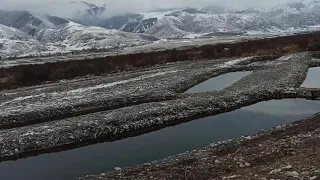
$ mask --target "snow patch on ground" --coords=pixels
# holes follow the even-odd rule
[[[85,88],[80,88],[75,90],[69,91],[67,92],[72,94],[75,93],[82,93],[87,91],[91,91],[99,89],[107,88],[118,85],[125,84],[131,82],[139,81],[142,80],[152,78],[157,76],[161,76],[170,73],[175,73],[180,71],[182,70],[176,70],[174,71],[160,72],[153,74],[140,76],[135,78],[130,79],[116,82],[105,84],[103,84],[91,87]]]
[[[67,91],[57,92],[44,93],[19,97],[8,100],[0,104],[2,110],[0,113],[3,116],[13,114],[22,111],[31,111],[38,108],[45,108],[55,106],[58,104],[61,106],[69,104],[76,101],[87,101],[87,95],[102,94],[109,95],[105,93],[104,94],[103,89],[109,88],[120,85],[144,80],[168,74],[173,74],[184,70],[173,70],[171,71],[167,71],[148,74],[125,80],[104,84],[101,84],[89,87],[81,88],[76,89]],[[33,103],[33,99],[35,99]]]
[[[224,64],[219,67],[223,68],[227,68],[238,64],[244,61],[251,59],[251,57],[244,57],[246,58],[242,58],[229,61],[225,62]]]

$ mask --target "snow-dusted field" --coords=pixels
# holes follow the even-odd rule
[[[135,104],[152,101],[158,101],[172,98],[176,93],[176,91],[181,91],[180,83],[192,84],[200,77],[206,77],[216,70],[218,74],[233,67],[242,62],[250,62],[253,57],[225,61],[227,60],[220,60],[208,61],[200,63],[191,61],[180,63],[181,66],[174,65],[174,66],[163,65],[156,68],[151,68],[141,71],[117,74],[106,76],[87,78],[83,79],[62,81],[58,83],[37,86],[1,92],[0,105],[0,126],[14,126],[27,123],[31,124],[41,121],[48,121],[70,116],[74,114],[84,114],[90,112],[95,112],[104,109],[112,109],[130,104]]]
[[[212,38],[198,39],[191,39],[169,40],[161,40],[148,44],[140,46],[128,47],[120,50],[116,50],[109,52],[95,53],[73,54],[69,54],[61,56],[46,57],[26,58],[14,60],[0,60],[0,67],[5,67],[3,68],[9,67],[30,64],[40,64],[60,61],[79,60],[99,58],[108,56],[112,56],[124,54],[131,54],[143,52],[148,52],[161,51],[173,49],[180,49],[196,47],[212,44],[227,43],[234,43],[249,40],[265,38],[270,38],[285,35],[285,34],[280,35],[270,34],[265,34],[261,35],[244,36]]]

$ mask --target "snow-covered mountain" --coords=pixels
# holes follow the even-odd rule
[[[39,41],[44,42],[49,45],[73,51],[77,50],[88,49],[97,48],[95,49],[103,48],[107,48],[107,49],[119,47],[125,47],[139,45],[143,45],[149,43],[158,39],[146,34],[140,34],[130,33],[112,29],[107,29],[99,27],[93,26],[87,26],[78,24],[73,22],[69,22],[66,26],[60,29],[44,29],[40,31],[35,35]]]
[[[300,2],[290,3],[280,6],[273,8],[270,10],[262,14],[269,22],[271,22],[277,26],[284,30],[290,28],[301,28],[311,26],[319,25],[320,23],[320,1],[312,1],[310,2]]]
[[[0,10],[0,24],[11,27],[15,28],[32,36],[39,30],[46,29],[58,29],[69,22],[67,19],[54,16],[45,15],[37,13],[34,13],[26,11],[14,11]]]
[[[104,13],[108,11],[108,6],[99,6],[82,1],[78,2],[71,1],[66,3],[76,7],[76,13],[71,17],[60,17],[25,11],[16,11],[0,10],[0,56],[18,56],[32,54],[40,54],[76,51],[86,49],[108,49],[147,44],[159,39],[178,38],[185,37],[189,38],[196,37],[204,37],[233,35],[241,35],[253,33],[276,33],[293,32],[303,29],[320,25],[320,0],[301,0],[301,2],[297,2],[285,4],[268,9],[228,9],[227,7],[215,6],[211,6],[204,8],[193,8],[162,10],[157,11],[132,14],[126,14],[107,18]]]
[[[37,29],[32,35],[25,33],[18,29],[0,24],[0,56],[4,57],[13,56],[37,55],[56,54],[54,53],[77,51],[95,49],[110,49],[147,44],[159,39],[146,34],[137,34],[125,32],[117,30],[112,30],[99,27],[83,25],[69,21],[59,28],[54,27],[52,28],[49,27],[41,29]]]
[[[21,55],[24,54],[35,53],[39,51],[47,51],[47,47],[42,43],[36,40],[31,36],[24,33],[14,28],[5,26],[0,24],[0,57],[11,56]]]
[[[312,1],[309,3],[307,3],[306,7],[307,11],[312,12],[312,13],[320,15],[320,1],[318,0],[316,1]]]
[[[128,32],[135,32],[146,33],[161,38],[177,38],[192,34],[201,34],[223,32],[241,33],[254,32],[280,32],[313,26],[320,24],[320,1],[302,1],[304,2],[290,3],[266,10],[252,9],[243,9],[241,10],[229,9],[217,6],[212,6],[200,9],[198,8],[191,8],[174,10],[161,12],[157,12],[134,14],[130,14],[112,17],[103,21],[99,26],[112,29],[117,29]]]
[[[75,16],[71,18],[73,21],[86,25],[91,26],[95,26],[101,23],[103,16],[106,10],[106,5],[100,6],[87,2],[83,1],[71,1],[66,3],[66,6],[76,6],[78,9],[78,11]]]
[[[149,18],[147,17],[143,14],[124,14],[126,15],[121,15],[112,17],[101,21],[101,23],[97,25],[109,29],[117,29],[128,32],[141,33],[145,32],[146,30],[147,29],[151,27],[156,23],[158,19],[156,15],[153,16]]]

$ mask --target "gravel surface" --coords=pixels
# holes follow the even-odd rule
[[[237,67],[237,64],[254,61],[255,57],[248,58],[218,60],[194,62],[192,61],[165,65],[134,72],[122,73],[106,76],[94,77],[85,79],[68,81],[48,85],[44,85],[2,92],[0,94],[0,129],[16,127],[50,121],[102,111],[110,110],[132,105],[138,104],[176,99],[178,94],[204,80],[227,72],[244,69],[247,67]]]
[[[4,109],[1,113],[1,120],[8,124],[2,124],[2,129],[11,126],[20,126],[25,123],[34,125],[0,130],[0,160],[15,159],[37,154],[64,150],[95,143],[102,141],[110,141],[140,134],[203,117],[230,111],[262,101],[274,99],[289,98],[311,98],[311,89],[299,88],[305,78],[311,63],[311,53],[299,53],[285,56],[276,60],[262,61],[258,58],[227,59],[207,61],[171,63],[142,71],[125,74],[120,74],[104,77],[96,77],[83,80],[76,80],[41,86],[5,92],[1,93],[0,107]],[[229,87],[221,91],[195,94],[180,94],[189,88],[207,79],[221,74],[239,70],[252,70],[251,74]],[[55,118],[63,116],[76,116],[64,119],[55,120]],[[97,113],[86,114],[88,111]],[[73,113],[68,114],[64,109]],[[139,105],[127,106],[131,104]],[[123,108],[115,109],[122,106]]]

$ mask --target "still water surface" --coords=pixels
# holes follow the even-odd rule
[[[219,91],[232,85],[238,81],[245,77],[251,73],[250,71],[245,71],[243,72],[234,72],[221,75],[207,80],[191,88],[186,92],[189,93],[197,93],[206,92]]]
[[[317,68],[310,68],[306,79],[302,85],[301,86],[301,87],[312,88],[320,88],[320,67],[315,67]]]
[[[116,167],[123,167],[135,165],[160,159],[187,151],[200,148],[207,146],[211,143],[241,136],[260,130],[295,121],[312,115],[317,112],[320,112],[320,102],[297,99],[276,100],[260,103],[228,113],[204,118],[135,137],[109,143],[103,143],[58,153],[45,154],[16,161],[9,161],[0,163],[0,180],[70,180],[90,174],[98,174],[112,170]]]
[[[57,153],[45,154],[15,161],[9,161],[0,163],[0,180],[70,180],[90,174],[98,174],[112,170],[116,167],[122,167],[131,166],[165,158],[173,155],[200,148],[207,146],[211,143],[238,137],[286,123],[293,122],[310,116],[320,111],[320,102],[297,99],[286,99],[282,100],[274,100],[260,103],[231,112],[210,117],[200,119],[139,136],[113,142],[103,143]],[[220,90],[231,85],[249,74],[251,72],[237,72],[222,75],[204,82],[189,90],[190,93]],[[311,68],[307,79],[302,86],[309,87],[319,87],[320,68]]]

